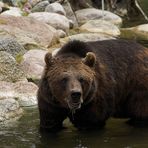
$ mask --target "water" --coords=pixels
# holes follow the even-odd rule
[[[46,135],[41,135],[39,131],[38,130],[39,121],[37,108],[32,108],[34,109],[25,109],[25,113],[23,117],[18,121],[15,122],[7,127],[3,126],[0,127],[0,148],[147,148],[148,146],[148,128],[139,128],[133,127],[125,123],[126,120],[114,119],[110,119],[104,129],[96,131],[83,131],[79,131],[71,125],[69,121],[67,120],[64,125],[68,127],[56,134],[51,134],[47,133]]]

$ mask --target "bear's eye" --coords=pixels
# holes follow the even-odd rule
[[[68,79],[69,78],[65,77],[61,79],[61,83],[65,84],[68,80]]]
[[[79,82],[82,83],[85,81],[83,77],[79,77]]]

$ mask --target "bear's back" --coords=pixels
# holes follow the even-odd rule
[[[76,55],[80,57],[80,58],[84,58],[85,57],[87,52],[93,52],[95,53],[98,60],[100,60],[108,65],[116,67],[120,67],[125,64],[126,65],[133,65],[136,60],[137,62],[137,55],[140,53],[145,53],[143,52],[147,49],[142,46],[134,41],[130,41],[121,39],[114,39],[112,40],[97,41],[91,42],[84,42],[76,40],[72,41],[71,41],[66,44],[57,52],[56,56],[69,55]]]

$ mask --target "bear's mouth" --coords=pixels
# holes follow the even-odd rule
[[[79,102],[73,102],[70,98],[67,102],[68,106],[70,110],[74,111],[81,108],[81,105],[83,102],[81,98]]]

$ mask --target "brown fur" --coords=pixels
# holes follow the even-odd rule
[[[111,116],[123,118],[129,118],[133,120],[148,120],[148,49],[147,49],[135,42],[122,40],[109,40],[105,41],[89,42],[86,43],[78,41],[72,41],[63,46],[54,58],[48,53],[45,57],[46,66],[42,78],[38,93],[38,101],[40,116],[40,127],[46,129],[58,129],[62,127],[62,123],[65,118],[69,117],[72,123],[77,127],[81,129],[89,128],[102,127],[107,119]],[[79,101],[75,103],[81,106],[73,107],[73,101],[69,96],[74,89],[80,92],[83,103]]]

